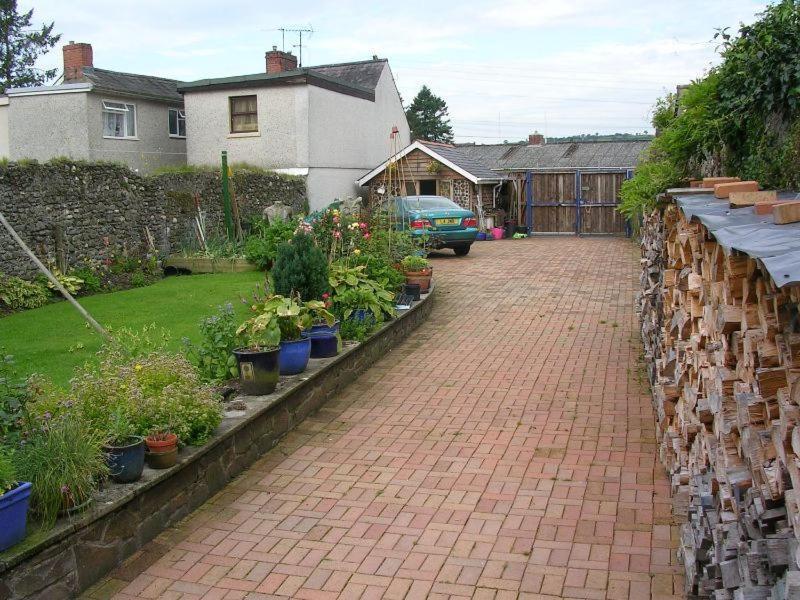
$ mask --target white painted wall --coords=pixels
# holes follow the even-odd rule
[[[308,149],[308,86],[302,85],[275,87],[193,91],[184,93],[184,100],[187,113],[187,157],[189,164],[201,165],[210,164],[219,164],[221,150],[228,150],[229,162],[246,162],[267,168],[301,168],[309,166]],[[259,131],[255,134],[231,134],[229,119],[229,97],[253,94],[257,95],[257,106]]]
[[[32,159],[43,161],[58,157],[87,160],[120,162],[144,173],[148,173],[161,166],[186,164],[186,139],[170,138],[168,124],[168,103],[83,91],[66,93],[51,93],[34,95],[10,96],[8,108],[8,155],[11,160]],[[137,139],[103,139],[102,99],[135,104],[137,113]]]
[[[55,157],[66,157],[85,160],[89,158],[87,92],[58,93],[10,97],[8,106],[9,156],[10,160],[31,159],[45,161]]]
[[[9,140],[8,113],[9,99],[6,97],[0,97],[0,159],[9,157]]]
[[[181,108],[181,103],[170,104],[135,98],[92,92],[87,97],[89,155],[91,159],[118,162],[126,164],[135,170],[145,173],[151,172],[159,167],[186,164],[186,140],[182,138],[171,138],[169,134],[168,116],[170,107]],[[103,137],[102,100],[131,103],[136,106],[137,139],[109,139]]]

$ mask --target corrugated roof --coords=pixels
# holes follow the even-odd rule
[[[800,223],[776,225],[771,214],[765,215],[756,215],[753,207],[731,209],[728,200],[716,199],[712,193],[696,193],[685,190],[668,190],[670,195],[687,218],[698,220],[705,226],[727,253],[738,251],[760,260],[778,287],[800,283]],[[794,192],[778,193],[780,199],[800,199]]]
[[[498,180],[500,175],[485,165],[472,158],[468,153],[464,153],[460,147],[443,144],[427,142],[421,140],[421,143],[431,149],[442,157],[470,173],[479,179],[489,179]]]
[[[91,83],[97,90],[173,102],[182,103],[183,99],[177,88],[180,82],[176,80],[152,76],[126,73],[90,67],[83,67],[84,78]]]
[[[648,148],[650,140],[630,140],[628,141],[594,141],[555,143],[538,146],[515,144],[482,145],[466,144],[456,146],[472,159],[497,170],[546,170],[550,171],[584,169],[632,169],[636,167],[644,151]]]

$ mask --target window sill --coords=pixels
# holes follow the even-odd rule
[[[253,132],[233,133],[229,133],[227,137],[230,138],[235,138],[256,137],[260,137],[260,131],[255,131]]]
[[[169,138],[174,139],[186,139],[186,136],[176,135],[171,134],[170,133]]]
[[[107,136],[103,136],[103,139],[113,140],[130,141],[139,141],[139,137],[129,137]]]

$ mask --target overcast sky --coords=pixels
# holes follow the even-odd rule
[[[141,0],[110,3],[106,0],[20,0],[20,9],[35,8],[35,21],[54,21],[64,43],[73,40],[93,43],[95,67],[188,80],[261,72],[264,68],[264,50],[282,43],[279,27],[312,27],[314,32],[303,40],[303,65],[368,59],[374,54],[388,58],[401,94],[408,103],[424,83],[447,101],[457,140],[490,143],[520,139],[537,130],[553,137],[580,133],[649,132],[652,103],[667,91],[700,75],[716,60],[714,33],[717,27],[738,28],[739,22],[751,22],[766,3],[747,0],[672,1],[610,0],[407,1],[403,2],[307,1],[256,2],[240,0]],[[42,67],[61,66],[61,50],[54,50],[40,61]],[[286,49],[297,43],[296,34],[286,34]]]

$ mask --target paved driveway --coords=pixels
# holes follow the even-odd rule
[[[92,592],[92,597],[203,599],[318,598],[664,598],[683,595],[673,556],[677,529],[672,526],[668,483],[657,461],[652,411],[637,363],[640,347],[633,304],[638,266],[635,246],[624,239],[561,237],[477,244],[465,259],[443,254],[433,260],[438,289],[433,315],[419,330],[224,490],[174,530],[167,531]]]

